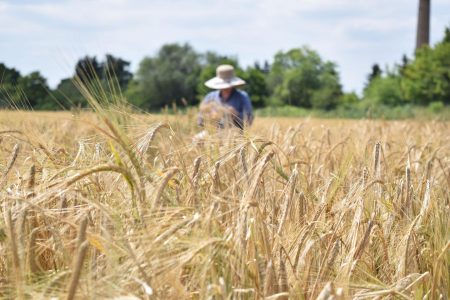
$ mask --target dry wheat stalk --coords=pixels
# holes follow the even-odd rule
[[[23,287],[23,276],[21,262],[17,245],[17,238],[12,217],[11,209],[8,209],[6,213],[6,225],[8,229],[10,245],[12,257],[13,267],[15,279],[16,297],[19,299],[25,299]]]
[[[264,290],[264,295],[265,297],[270,296],[277,293],[278,291],[277,276],[271,259],[268,263],[267,265],[265,273]]]
[[[286,186],[286,188],[289,192],[285,197],[285,201],[284,206],[282,212],[282,216],[277,234],[280,235],[282,229],[290,210],[293,206],[292,202],[293,202],[294,195],[298,176],[298,170],[295,168],[292,172],[292,173],[290,177]]]
[[[28,249],[28,259],[30,272],[33,274],[38,272],[40,270],[39,269],[36,263],[36,257],[37,259],[36,250],[36,246],[37,248],[36,241],[37,235],[39,231],[39,228],[35,228],[31,231]]]
[[[375,145],[374,152],[374,156],[373,175],[376,179],[377,178],[379,177],[380,161],[380,153],[381,143],[379,142],[378,141]]]
[[[279,271],[278,270],[279,278],[279,290],[278,288],[279,293],[281,293],[288,294],[277,298],[279,299],[286,300],[288,299],[289,289],[288,277],[286,267],[285,261],[283,257],[281,250],[280,252]]]
[[[81,272],[84,260],[88,249],[89,243],[88,241],[84,241],[80,246],[78,250],[77,256],[75,257],[72,275],[70,281],[70,283],[68,287],[68,293],[66,299],[69,300],[73,300],[75,297],[81,274]]]
[[[402,208],[402,212],[407,215],[410,209],[411,205],[411,173],[410,162],[408,159],[408,161],[405,172],[405,185],[406,189],[405,198],[403,202]]]

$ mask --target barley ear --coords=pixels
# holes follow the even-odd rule
[[[32,195],[34,194],[35,180],[36,170],[35,165],[32,165],[29,172],[29,176],[27,184],[27,188],[30,194],[28,195]]]
[[[0,182],[0,190],[5,185],[7,181],[7,177],[15,162],[17,158],[20,148],[19,144],[16,144],[13,149],[11,156],[4,171],[3,172],[2,178]]]
[[[201,158],[200,156],[196,158],[194,162],[194,168],[192,176],[192,180],[194,184],[195,183],[197,182],[197,178],[199,171],[201,163]]]

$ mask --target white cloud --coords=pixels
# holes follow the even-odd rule
[[[382,65],[395,63],[404,53],[411,54],[414,46],[417,1],[405,0],[286,0],[282,2],[273,0],[174,0],[170,1],[156,0],[66,0],[6,1],[0,1],[0,18],[5,26],[0,27],[0,61],[14,65],[25,73],[38,68],[48,77],[54,86],[62,77],[70,76],[70,69],[78,57],[87,54],[101,55],[108,52],[132,61],[134,69],[145,55],[152,55],[163,44],[169,42],[189,42],[200,51],[211,49],[226,54],[238,55],[242,63],[248,64],[256,60],[271,59],[275,52],[307,44],[318,51],[325,58],[339,63],[345,89],[361,89],[371,64],[377,62]],[[449,0],[433,0],[432,36],[434,40],[441,36],[450,12]],[[55,61],[64,63],[65,70],[58,70]]]

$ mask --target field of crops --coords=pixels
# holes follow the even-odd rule
[[[174,117],[138,115],[116,109],[96,107],[96,113],[75,113],[0,112],[1,217],[0,226],[0,298],[35,299],[264,299],[394,299],[448,299],[450,285],[450,123],[405,121],[399,122],[258,118],[251,129],[242,133],[231,130],[213,131],[194,144],[192,138],[197,132],[193,114]]]

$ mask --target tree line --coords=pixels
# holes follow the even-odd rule
[[[108,54],[101,61],[94,56],[87,56],[78,60],[72,76],[61,80],[54,90],[49,87],[46,79],[38,70],[24,76],[17,70],[0,63],[0,102],[2,107],[25,107],[40,110],[55,110],[89,106],[79,89],[80,85],[100,88],[108,92],[104,96],[111,92],[118,93],[133,105],[143,110],[154,111],[173,104],[188,106],[197,105],[209,90],[202,84],[208,79],[214,76],[216,65],[227,63],[235,66],[237,75],[249,83],[244,87],[251,97],[253,106],[257,108],[270,107],[289,106],[328,111],[339,108],[361,108],[381,105],[390,107],[406,105],[426,106],[431,104],[446,105],[450,104],[450,31],[447,27],[443,40],[432,47],[426,45],[416,50],[413,58],[404,56],[400,63],[390,68],[382,69],[377,63],[373,66],[366,83],[361,98],[355,92],[347,93],[343,91],[336,63],[324,59],[314,50],[306,46],[276,53],[271,62],[257,62],[244,68],[239,63],[237,57],[223,55],[213,52],[199,53],[190,44],[164,44],[155,55],[143,58],[135,74],[130,71],[130,62],[118,57]]]

